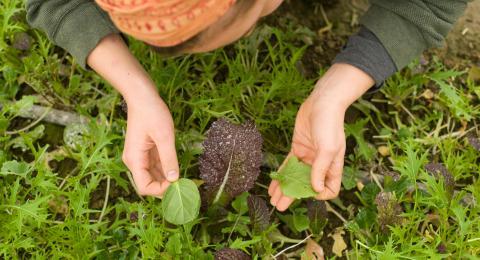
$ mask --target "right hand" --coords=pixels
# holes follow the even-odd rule
[[[128,110],[127,129],[123,154],[122,158],[125,164],[131,171],[139,194],[161,197],[171,183],[177,180],[179,176],[179,169],[175,147],[174,126],[173,121],[167,106],[159,96],[155,92],[138,99],[127,101]]]

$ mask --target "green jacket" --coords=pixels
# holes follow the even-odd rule
[[[441,45],[445,37],[457,19],[464,11],[469,0],[371,0],[371,6],[360,22],[376,35],[396,65],[397,69],[402,68],[428,48]],[[112,23],[107,14],[98,7],[93,0],[27,0],[27,20],[34,27],[45,31],[50,39],[57,45],[64,48],[73,55],[82,67],[86,67],[86,58],[102,38],[110,34],[119,32]]]

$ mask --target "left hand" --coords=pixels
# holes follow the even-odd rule
[[[369,75],[355,67],[347,64],[334,64],[318,82],[315,89],[301,106],[297,114],[292,142],[291,150],[284,163],[293,155],[305,163],[312,165],[311,180],[313,189],[319,193],[315,199],[328,200],[338,196],[340,190],[346,143],[343,123],[346,109],[375,83]],[[268,191],[271,198],[270,202],[280,211],[286,210],[294,199],[283,195],[278,181],[272,180]]]

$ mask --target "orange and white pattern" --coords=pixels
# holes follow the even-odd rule
[[[185,41],[194,36],[215,22],[226,13],[229,8],[235,3],[235,0],[96,0],[97,4],[108,13],[113,22],[119,30],[136,38],[152,45],[162,47],[173,46]]]

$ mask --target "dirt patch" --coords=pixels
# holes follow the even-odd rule
[[[349,36],[358,30],[360,17],[368,10],[369,4],[367,0],[322,0],[318,1],[298,0],[286,0],[276,12],[266,19],[266,23],[287,32],[291,30],[298,30],[303,32],[301,37],[297,41],[299,46],[308,46],[300,64],[296,64],[298,68],[307,78],[317,77],[320,69],[328,66],[347,41]],[[473,64],[480,64],[480,0],[475,0],[468,5],[464,14],[457,22],[447,38],[445,44],[442,48],[427,50],[426,56],[436,55],[449,67],[469,67]]]
[[[450,67],[455,67],[459,65],[464,65],[469,66],[473,64],[480,65],[480,0],[475,0],[469,4],[464,14],[457,22],[452,30],[447,37],[445,46],[436,50],[431,51],[436,54]]]
[[[305,54],[297,66],[300,72],[307,78],[316,78],[321,69],[331,65],[331,62],[346,43],[349,36],[357,30],[359,25],[358,21],[361,14],[365,12],[368,6],[367,0],[325,0],[319,1],[297,0],[287,0],[282,5],[274,14],[265,19],[266,24],[278,28],[287,33],[295,30],[297,38],[288,40],[299,46],[307,46]]]

